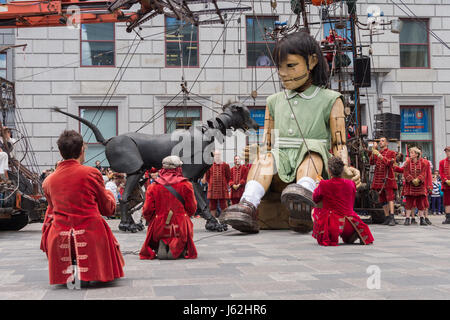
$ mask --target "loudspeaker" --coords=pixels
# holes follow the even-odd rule
[[[355,59],[354,58],[355,86],[362,87],[371,87],[371,76],[370,57],[364,56],[360,56]]]

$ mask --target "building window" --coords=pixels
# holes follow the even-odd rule
[[[80,117],[81,117],[91,122],[98,127],[104,138],[107,139],[118,135],[118,112],[117,107],[84,107],[79,107]],[[98,159],[103,167],[108,167],[109,165],[104,152],[105,148],[102,144],[98,143],[92,131],[86,126],[80,123],[80,132],[88,146],[85,157],[85,164],[93,167]]]
[[[433,106],[401,106],[401,129],[402,153],[407,156],[407,147],[415,146],[422,150],[422,156],[426,157],[434,164],[433,131]]]
[[[191,107],[193,106],[185,107],[181,106],[179,107],[175,107],[165,106],[165,133],[171,133],[178,129],[189,129],[195,121],[201,121],[201,107]]]
[[[249,130],[248,135],[248,143],[249,145],[256,144],[261,144],[263,141],[264,126],[265,114],[265,107],[263,106],[249,106],[248,109],[249,109],[251,118],[255,120],[259,126],[259,131]]]
[[[428,24],[428,20],[419,20],[421,21],[414,20],[402,19],[403,25],[400,35],[400,68],[429,68],[429,47]]]
[[[5,53],[1,54],[0,55],[0,77],[4,78],[5,80],[7,77],[7,54]]]
[[[98,24],[81,24],[81,66],[115,66],[115,28],[114,23],[102,23]]]
[[[265,34],[271,32],[274,28],[274,24],[278,19],[278,17],[262,17],[248,16],[246,19],[247,59],[247,67],[270,67],[274,66],[272,58],[272,53],[275,46],[275,42]]]
[[[351,38],[351,24],[350,20],[345,22],[345,27],[342,25],[340,27],[336,27],[337,24],[342,24],[341,20],[336,20],[336,18],[330,18],[323,26],[324,34],[324,38],[322,42],[323,46],[323,51],[326,59],[329,64],[330,71],[332,67],[333,57],[335,50],[335,43],[338,43],[340,46],[341,53],[337,55],[334,60],[334,68],[339,68],[352,67],[353,65],[352,36]],[[341,57],[345,54],[348,57]],[[337,32],[334,35],[332,31]]]
[[[198,50],[199,45],[198,38],[198,26],[166,16],[165,19],[165,35],[166,57],[166,66],[171,67],[179,67],[183,65],[185,67],[199,67]]]

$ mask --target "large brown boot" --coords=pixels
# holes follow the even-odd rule
[[[312,192],[306,188],[296,183],[292,183],[286,187],[283,191],[281,195],[281,202],[286,206],[290,213],[289,222],[290,227],[295,231],[300,232],[308,232],[312,230],[313,226],[313,222],[311,218],[311,211],[316,206],[312,198]]]
[[[224,210],[220,216],[219,221],[223,224],[227,224],[231,225],[235,229],[247,233],[259,233],[259,227],[257,219],[257,210],[255,206],[251,203],[245,200],[241,200],[238,204],[233,205]]]

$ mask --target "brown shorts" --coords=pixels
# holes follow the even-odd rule
[[[421,211],[426,209],[429,207],[429,203],[427,197],[428,196],[423,195],[421,196],[405,196],[406,201],[405,205],[405,209],[408,210],[412,210],[410,209],[416,208]]]
[[[219,202],[221,210],[227,209],[227,200],[225,199],[209,199],[209,206],[210,210],[217,210],[217,206]]]
[[[393,189],[382,189],[380,193],[379,194],[379,203],[384,203],[395,200],[395,190]]]

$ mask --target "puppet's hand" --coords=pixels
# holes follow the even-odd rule
[[[449,187],[450,185],[450,180],[446,180],[445,182]]]
[[[345,166],[344,169],[342,176],[343,178],[348,179],[349,179],[355,182],[357,188],[361,187],[360,174],[359,170],[353,167]]]

